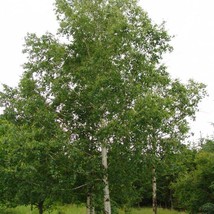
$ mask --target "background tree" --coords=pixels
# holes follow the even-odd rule
[[[156,168],[161,166],[160,162],[172,155],[178,152],[182,142],[187,135],[189,129],[187,120],[190,118],[194,118],[198,104],[205,94],[204,85],[191,81],[186,86],[177,80],[172,80],[169,78],[157,86],[151,87],[147,94],[141,97],[136,101],[134,109],[135,110],[134,114],[134,125],[135,129],[139,134],[138,135],[143,143],[141,149],[143,154],[150,156],[150,167],[152,172],[153,194],[153,209],[155,214],[157,211],[157,175],[156,171],[161,169]],[[142,129],[144,133],[141,133]]]
[[[202,149],[196,153],[194,161],[192,163],[194,167],[182,173],[180,173],[176,181],[173,185],[175,192],[175,197],[178,201],[178,205],[185,208],[191,212],[199,212],[203,210],[201,209],[210,203],[213,204],[213,179],[214,181],[213,172],[213,152],[209,152]],[[209,141],[209,145],[210,143],[212,141]],[[210,205],[210,209],[212,208]],[[210,211],[211,212],[214,210]]]
[[[8,205],[36,205],[42,214],[45,206],[46,209],[57,200],[60,200],[59,195],[62,195],[62,190],[65,191],[65,187],[71,189],[74,178],[72,171],[72,161],[66,154],[68,147],[66,143],[69,139],[65,132],[60,127],[60,125],[57,121],[56,115],[42,96],[36,86],[34,81],[27,76],[23,76],[19,84],[19,88],[13,89],[5,86],[5,90],[0,95],[1,104],[4,108],[4,113],[1,117],[4,122],[1,126],[1,154],[4,154],[1,177],[3,188],[3,197]],[[66,178],[67,174],[70,177]],[[70,167],[66,169],[69,165]]]

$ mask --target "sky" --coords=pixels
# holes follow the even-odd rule
[[[214,122],[214,82],[214,20],[214,15],[213,11],[214,5],[214,0],[140,0],[139,3],[148,14],[154,23],[160,24],[164,21],[166,22],[165,26],[170,35],[174,36],[171,43],[174,49],[172,53],[168,54],[164,57],[164,61],[172,78],[178,78],[185,83],[189,78],[206,84],[209,97],[203,100],[199,107],[199,111],[196,116],[196,121],[191,122],[191,131],[195,133],[195,138],[210,136],[214,134],[214,127],[210,124]],[[0,82],[12,86],[16,86],[23,71],[21,66],[25,61],[25,57],[22,53],[24,38],[28,32],[41,35],[47,32],[55,33],[58,26],[53,9],[54,0],[9,0],[0,2]]]

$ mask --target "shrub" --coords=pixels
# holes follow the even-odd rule
[[[207,204],[204,204],[201,208],[202,213],[205,214],[213,214],[214,212],[214,204],[210,203],[205,203]]]

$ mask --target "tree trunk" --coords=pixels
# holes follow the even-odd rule
[[[91,192],[89,192],[87,196],[86,212],[86,214],[95,214],[95,211],[93,201],[93,197]]]
[[[42,201],[38,203],[37,207],[39,211],[39,214],[43,214],[43,207],[44,201]]]
[[[87,196],[86,209],[86,214],[90,214],[90,194],[88,192]]]
[[[173,210],[173,201],[172,190],[170,190],[170,209]]]
[[[111,214],[111,207],[110,200],[109,185],[107,171],[108,167],[107,160],[107,149],[106,144],[102,144],[102,162],[104,169],[105,173],[103,178],[104,186],[104,214]]]
[[[153,209],[153,213],[156,214],[157,214],[157,191],[156,176],[156,171],[155,166],[153,166],[152,173],[152,188],[153,192],[152,196],[153,195],[152,200],[153,204],[152,202]]]

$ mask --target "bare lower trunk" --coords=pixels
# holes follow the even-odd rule
[[[43,207],[44,201],[40,201],[42,202],[39,202],[37,206],[39,211],[39,214],[43,214]]]
[[[173,201],[172,190],[170,190],[170,209],[173,210]]]
[[[156,176],[156,170],[154,166],[153,165],[152,174],[152,182],[153,196],[152,201],[154,202],[152,203],[153,209],[153,213],[156,214],[157,214],[157,191]]]
[[[105,176],[104,174],[103,181],[105,186],[104,187],[104,214],[111,214],[111,208],[110,199],[109,186],[108,177],[106,173],[107,171],[108,166],[107,163],[107,148],[105,144],[103,144],[102,147],[102,162],[105,172]]]
[[[95,211],[93,203],[93,197],[91,192],[89,192],[87,196],[86,212],[86,214],[95,214]]]

